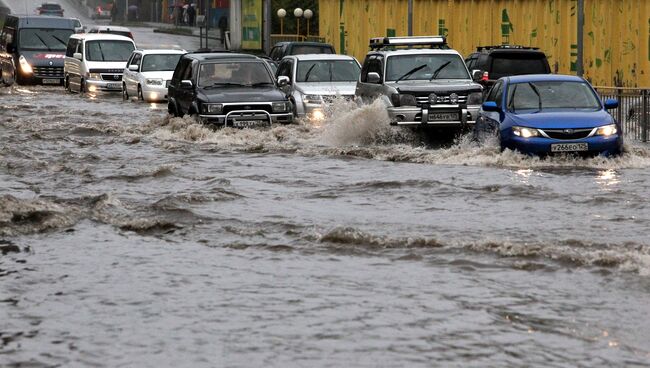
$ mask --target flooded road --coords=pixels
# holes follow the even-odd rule
[[[168,119],[165,106],[121,101],[119,95],[88,97],[64,94],[60,88],[16,87],[0,91],[0,366],[189,367],[312,366],[553,366],[650,366],[650,199],[650,146],[627,141],[627,154],[615,159],[533,158],[498,150],[496,144],[477,145],[466,138],[440,149],[422,148],[420,137],[387,126],[381,106],[336,105],[333,118],[318,126],[306,122],[262,130],[210,130],[187,119]]]

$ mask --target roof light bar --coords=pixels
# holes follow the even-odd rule
[[[428,46],[432,48],[436,48],[445,47],[447,44],[445,36],[417,36],[415,37],[383,37],[371,38],[369,46],[372,49],[379,49],[387,47],[401,47],[424,46]]]

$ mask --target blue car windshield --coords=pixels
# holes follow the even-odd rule
[[[565,81],[540,81],[536,82],[526,82],[514,83],[509,85],[506,105],[509,111],[517,113],[517,112],[528,113],[532,110],[539,111],[547,109],[598,110],[601,108],[600,100],[587,83],[583,82]]]

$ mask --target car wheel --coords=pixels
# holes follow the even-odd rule
[[[144,101],[144,99],[142,89],[140,85],[138,85],[138,100],[143,101]]]
[[[128,101],[129,99],[129,97],[126,84],[124,83],[123,82],[122,91],[122,97],[124,101]]]
[[[79,90],[79,94],[83,94],[85,91],[85,82],[83,78],[80,81]]]

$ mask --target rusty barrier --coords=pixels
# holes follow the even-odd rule
[[[619,102],[619,107],[610,112],[615,117],[617,121],[621,122],[624,133],[629,137],[645,142],[649,141],[650,135],[650,90],[646,89],[607,87],[594,87],[603,100],[608,98],[617,99]]]

